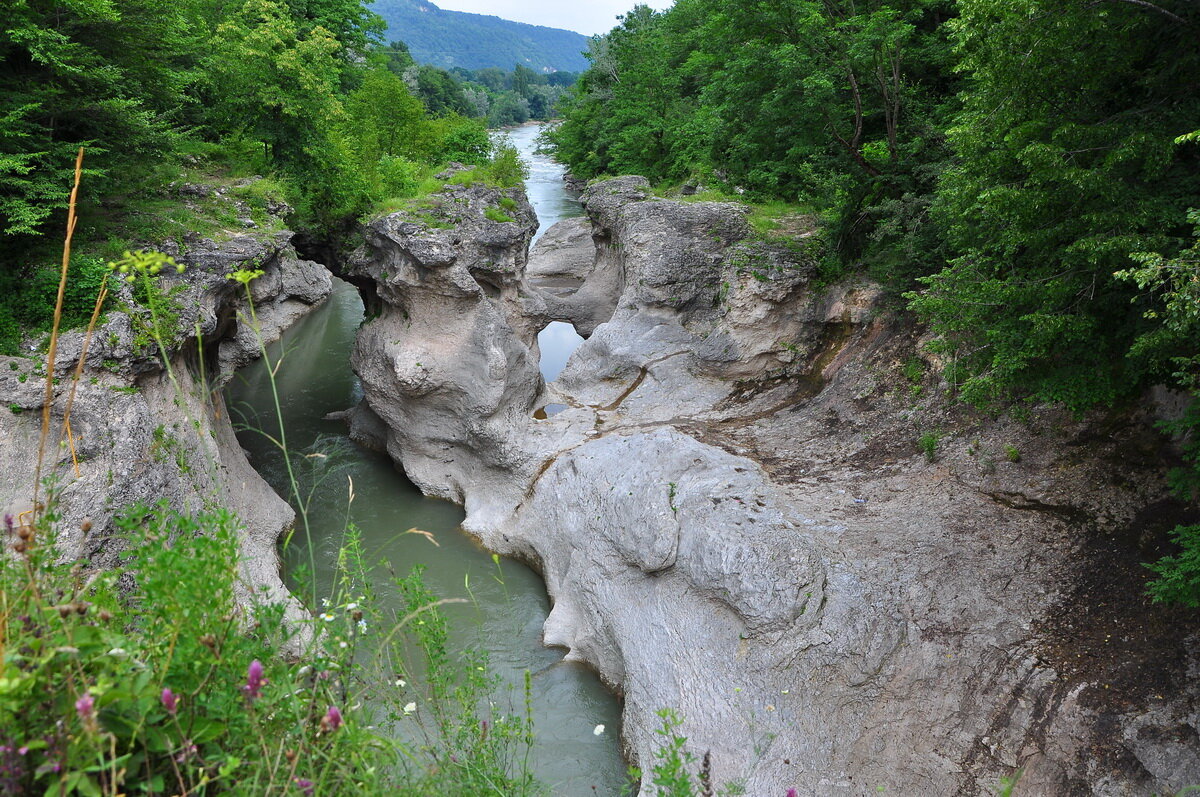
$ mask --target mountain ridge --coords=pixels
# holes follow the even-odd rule
[[[386,36],[389,41],[400,40],[407,44],[415,60],[443,68],[462,67],[468,69],[495,67],[510,70],[517,63],[542,72],[565,71],[583,71],[589,64],[583,54],[590,38],[576,32],[507,20],[494,16],[442,9],[426,0],[375,0],[371,7],[387,24]]]

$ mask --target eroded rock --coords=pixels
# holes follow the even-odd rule
[[[41,474],[54,480],[52,492],[61,518],[58,544],[65,558],[100,567],[116,566],[123,544],[113,527],[114,516],[132,505],[164,503],[183,512],[198,512],[217,505],[228,509],[240,518],[243,574],[239,598],[246,603],[263,589],[271,601],[290,598],[280,579],[277,539],[293,522],[294,512],[249,465],[234,433],[221,388],[237,368],[258,356],[262,342],[272,342],[301,315],[324,300],[332,285],[324,267],[298,259],[289,244],[290,233],[270,235],[243,235],[218,243],[193,237],[184,252],[170,251],[186,269],[180,276],[166,270],[153,281],[164,302],[157,319],[131,298],[132,285],[115,280],[106,318],[86,342],[83,331],[69,331],[60,337],[49,441]],[[0,512],[16,515],[32,508],[45,385],[44,364],[32,359],[0,357],[0,393],[11,397],[0,422],[5,467],[0,476]],[[251,283],[256,312],[252,314],[242,286],[226,276],[238,269],[262,269],[263,276]],[[73,387],[72,377],[87,342],[88,348],[81,379]],[[156,324],[171,367],[167,370],[151,328]],[[70,402],[70,435],[63,423]]]
[[[589,266],[581,227],[569,226],[528,275],[525,254],[532,227],[524,204],[517,222],[498,226],[482,215],[502,194],[482,187],[447,195],[452,230],[398,215],[372,222],[354,267],[379,285],[380,315],[361,332],[354,357],[366,391],[363,432],[385,425],[387,449],[423,490],[465,503],[467,528],[492,548],[539,564],[555,606],[545,626],[545,641],[594,666],[626,698],[624,741],[635,762],[653,762],[661,708],[680,710],[690,750],[711,753],[715,783],[740,782],[749,794],[923,794],[985,794],[1020,766],[1027,769],[1023,794],[1123,794],[1173,791],[1200,780],[1195,731],[1200,705],[1190,670],[1197,622],[1142,606],[1129,586],[1140,566],[1115,540],[1141,534],[1146,510],[1167,499],[1162,463],[1146,418],[1131,416],[1105,426],[1039,409],[1027,424],[977,417],[946,402],[922,367],[912,324],[885,311],[877,286],[852,282],[817,288],[804,254],[749,238],[743,209],[733,204],[675,202],[651,198],[641,177],[593,184],[584,195],[593,247]],[[551,320],[568,321],[587,336],[557,381],[545,386],[537,373],[536,331]],[[1121,610],[1094,596],[1106,587],[1127,593]],[[532,411],[553,400],[568,409],[538,420]]]

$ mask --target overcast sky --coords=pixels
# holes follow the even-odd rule
[[[506,19],[550,27],[572,30],[588,35],[607,32],[617,24],[615,17],[628,11],[636,4],[637,0],[430,0],[439,8],[498,16]],[[674,0],[643,0],[644,4],[660,10],[671,6]]]

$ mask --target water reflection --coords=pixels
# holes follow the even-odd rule
[[[555,380],[564,368],[570,356],[583,341],[571,324],[561,322],[552,322],[538,334],[540,354],[540,369],[544,379],[548,382]]]

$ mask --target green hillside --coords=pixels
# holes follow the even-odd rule
[[[462,67],[471,70],[492,67],[511,69],[516,63],[538,71],[581,71],[589,66],[582,53],[587,47],[588,38],[575,32],[520,23],[489,16],[445,10],[423,0],[376,0],[370,8],[388,24],[387,39],[406,41],[416,61],[445,68]]]

